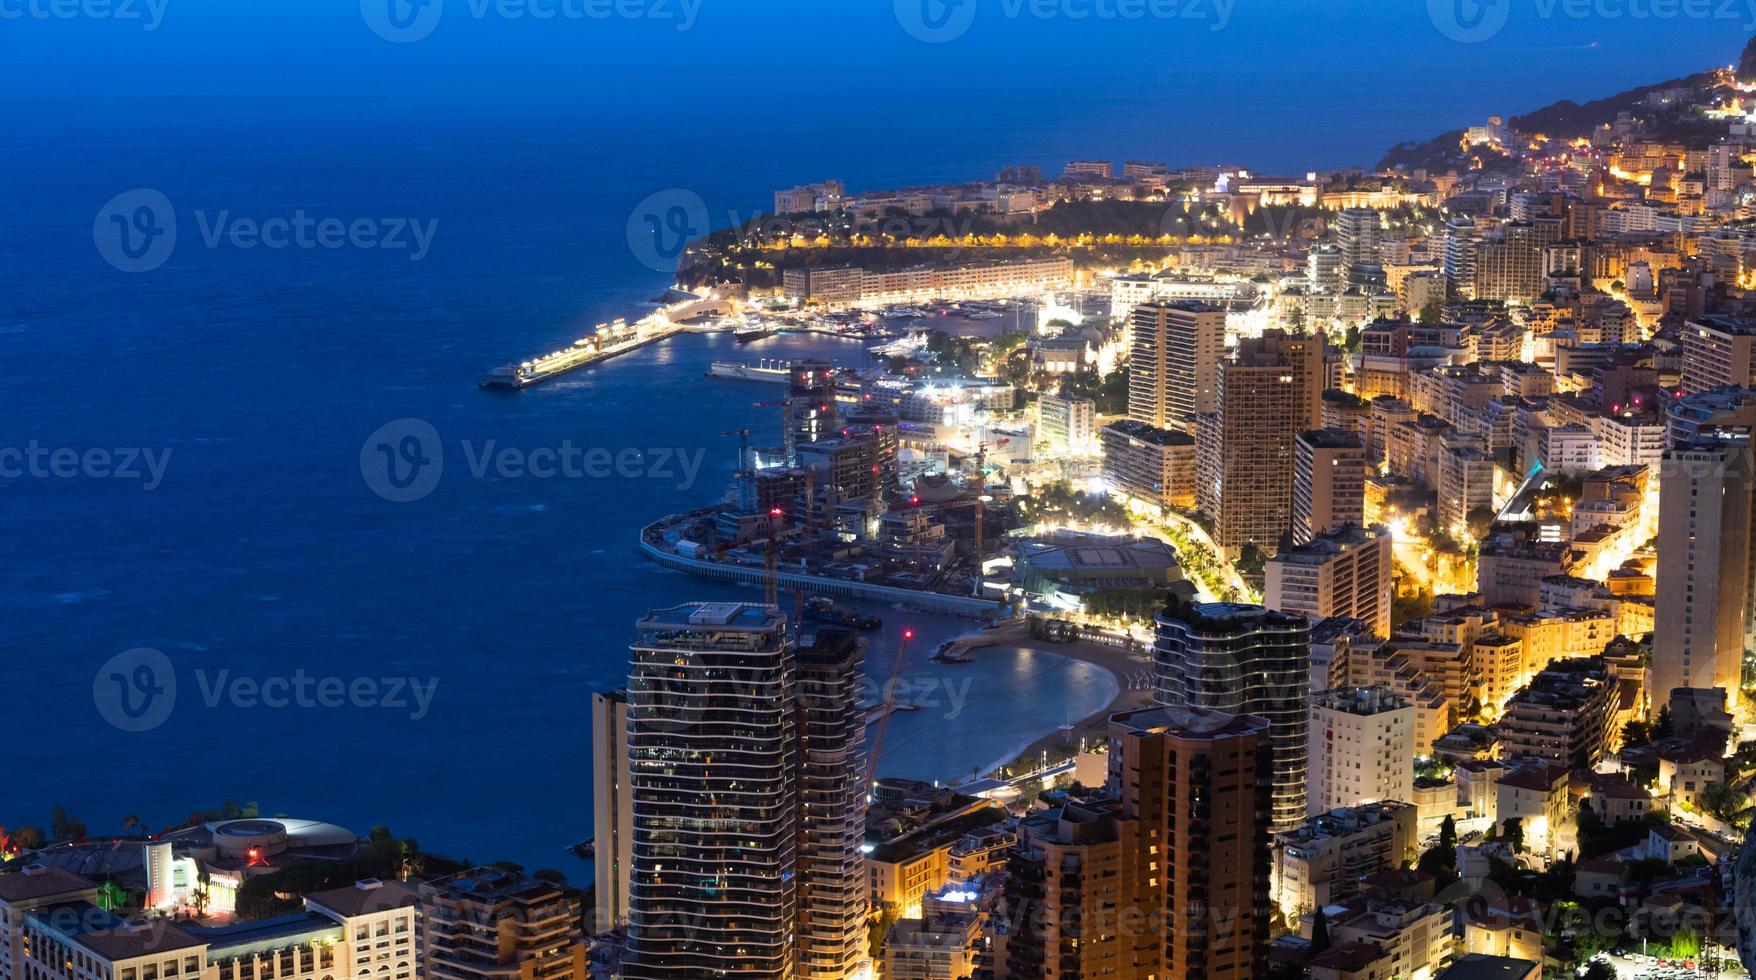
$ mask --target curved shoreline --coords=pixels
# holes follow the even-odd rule
[[[1077,721],[1068,729],[1057,728],[1021,746],[983,768],[984,777],[1022,757],[1063,747],[1072,748],[1080,739],[1103,735],[1107,730],[1109,718],[1115,714],[1150,706],[1154,695],[1150,685],[1151,660],[1143,657],[1136,657],[1121,649],[1087,641],[1060,644],[1032,640],[1024,643],[1013,643],[991,647],[980,647],[970,651],[972,657],[996,650],[1025,650],[1089,664],[1107,670],[1117,685],[1117,692],[1105,706]]]

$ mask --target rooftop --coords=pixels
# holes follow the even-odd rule
[[[0,902],[11,904],[21,904],[97,888],[96,884],[78,875],[54,866],[31,865],[17,872],[0,874]]]
[[[111,961],[116,961],[206,945],[204,941],[173,925],[166,919],[144,919],[125,920],[88,902],[81,901],[63,904],[30,913],[29,917],[41,927],[58,934],[67,940]]]
[[[1193,437],[1184,432],[1158,428],[1136,420],[1121,420],[1108,425],[1104,428],[1153,445],[1164,446],[1182,446],[1193,445],[1195,441]]]
[[[1526,960],[1480,954],[1467,954],[1439,976],[1439,980],[1518,980],[1531,975],[1540,975],[1541,964]]]
[[[346,887],[308,893],[304,896],[308,903],[347,917],[411,906],[417,902],[418,894],[416,890],[399,882],[383,882],[376,879],[367,879]]]
[[[1269,722],[1256,716],[1235,715],[1199,707],[1156,707],[1111,715],[1110,728],[1136,734],[1169,734],[1184,737],[1217,738],[1266,732]]]
[[[1363,449],[1363,442],[1358,434],[1344,429],[1317,429],[1300,432],[1297,437],[1299,441],[1314,448],[1335,449]]]

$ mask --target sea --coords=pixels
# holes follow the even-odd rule
[[[887,4],[703,3],[698,25],[534,21],[459,2],[429,39],[403,44],[373,34],[354,3],[171,1],[154,31],[107,20],[25,16],[0,25],[9,78],[0,107],[0,729],[10,750],[0,788],[0,826],[45,825],[58,805],[102,837],[136,814],[154,830],[230,801],[364,831],[378,824],[449,856],[586,873],[565,848],[591,834],[589,694],[622,683],[634,621],[645,611],[693,600],[757,600],[756,590],[699,581],[647,564],[634,547],[642,524],[723,498],[736,464],[737,428],[779,440],[770,387],[704,377],[712,361],[813,357],[865,365],[859,343],[788,335],[739,349],[728,336],[684,335],[520,394],[476,387],[493,366],[562,347],[609,318],[641,316],[670,284],[676,235],[750,220],[781,187],[833,176],[857,190],[989,176],[1004,165],[1102,157],[1241,163],[1272,173],[1372,163],[1387,146],[1567,95],[1595,95],[1728,59],[1736,42],[1662,44],[1614,33],[1612,52],[1641,49],[1651,68],[1566,48],[1545,57],[1540,79],[1467,70],[1469,56],[1503,69],[1533,60],[1510,41],[1471,48],[1433,37],[1405,8],[1343,2],[1300,30],[1284,22],[1307,5],[1237,3],[1229,28],[980,21],[963,44],[927,45],[900,32]],[[880,772],[955,783],[1110,702],[1117,683],[1105,670],[1047,653],[995,648],[962,667],[926,663],[930,650],[971,623],[874,606],[885,627],[871,636],[868,671],[887,677],[905,627],[918,633],[904,677],[919,710],[895,716]],[[1380,14],[1419,41],[1386,50],[1379,83],[1327,48]],[[617,462],[569,474],[542,465],[572,451]],[[420,459],[420,480],[385,482],[386,464]],[[1336,80],[1323,96],[1309,78],[1322,70]]]

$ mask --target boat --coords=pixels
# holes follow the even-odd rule
[[[567,849],[577,857],[587,860],[595,859],[595,839],[588,837]]]
[[[917,308],[893,306],[885,308],[882,312],[882,316],[889,319],[915,319],[924,318],[929,315]]]
[[[926,348],[930,341],[930,335],[924,332],[909,335],[889,343],[868,348],[869,353],[884,357],[907,356],[913,355]]]
[[[978,310],[973,312],[964,313],[963,318],[971,320],[990,320],[1003,318],[1005,314],[996,311],[988,310]]]
[[[805,603],[803,616],[805,620],[826,625],[838,626],[865,631],[876,630],[882,626],[882,621],[879,617],[866,616],[847,610],[837,608],[831,601],[821,598],[812,598]]]
[[[764,360],[755,365],[741,364],[729,362],[713,362],[705,374],[707,378],[787,383],[790,378],[791,366],[789,362]]]
[[[957,654],[951,652],[956,640],[946,640],[929,660],[933,662],[944,664],[966,664],[972,662],[972,658],[967,653]]]

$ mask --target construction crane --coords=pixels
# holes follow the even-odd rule
[[[866,794],[869,800],[874,789],[878,760],[881,753],[891,715],[896,711],[896,694],[908,648],[914,636],[913,628],[904,628],[898,649],[898,653],[886,686],[877,729],[870,746],[865,777]]]
[[[781,433],[784,446],[786,442],[791,422],[790,410],[794,404],[791,399],[777,401],[754,402],[754,407],[761,408],[779,408],[781,415]],[[789,458],[788,465],[793,462]]]
[[[770,522],[770,530],[766,551],[764,583],[765,589],[765,605],[778,606],[778,552],[781,520],[785,512],[777,506],[769,510]]]
[[[756,507],[754,482],[755,472],[750,447],[751,430],[747,427],[736,430],[724,431],[718,434],[723,437],[735,436],[739,437],[740,443],[737,472],[733,475],[739,484],[739,512],[748,513]]]

